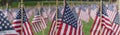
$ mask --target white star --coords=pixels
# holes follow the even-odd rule
[[[3,19],[0,20],[3,21]]]
[[[2,16],[4,14],[1,13],[0,15]]]
[[[12,25],[9,27],[12,28]]]
[[[1,27],[0,27],[1,30],[3,28]]]
[[[1,21],[0,24],[2,24]]]
[[[7,26],[4,27],[7,28]]]
[[[4,26],[4,24],[1,25]]]
[[[6,23],[6,21],[3,22]]]
[[[6,24],[9,25],[9,23]]]

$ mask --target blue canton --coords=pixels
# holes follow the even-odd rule
[[[70,9],[70,8],[66,2],[66,4],[64,10],[63,16],[62,19],[63,23],[65,23],[75,28],[77,28],[77,19],[76,19],[74,14],[73,13]]]
[[[12,25],[11,24],[2,12],[1,10],[0,12],[0,31],[9,30],[13,30]]]

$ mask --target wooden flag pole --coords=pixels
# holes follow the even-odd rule
[[[6,4],[6,8],[8,8],[8,1]]]
[[[44,35],[44,28],[42,31],[42,35]],[[42,8],[43,6],[43,1],[42,3]],[[41,13],[43,14],[42,11]],[[43,16],[43,15],[42,14],[42,16]]]
[[[56,27],[55,25],[56,31],[56,35],[57,35],[57,31],[58,31],[57,27],[57,23],[58,17],[57,19],[58,15],[58,0],[56,0]]]
[[[102,35],[102,30],[101,32],[102,29],[102,25],[101,27],[102,23],[102,8],[103,2],[104,1],[100,0],[100,35]]]
[[[71,10],[73,8],[74,4],[72,0],[70,0],[71,2]]]
[[[23,8],[23,0],[21,0],[20,8],[22,9],[20,9],[21,15],[21,23],[22,21],[21,26],[21,33],[20,34],[22,35],[23,31],[22,33],[23,29],[23,25],[22,27],[23,21],[23,10],[22,12]]]

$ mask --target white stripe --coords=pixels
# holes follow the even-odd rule
[[[99,25],[97,26],[98,23],[99,21],[99,17],[97,19],[93,28],[93,32],[92,32],[92,35],[94,35],[95,30],[97,35],[99,33],[97,32],[99,30],[100,27],[99,27]],[[95,28],[98,27],[98,29]],[[97,31],[96,30],[97,30]]]
[[[38,32],[40,31],[39,23],[39,22],[35,24],[37,24]]]
[[[80,30],[80,35],[83,35],[82,31],[83,27],[83,26],[82,24],[80,28],[81,32]]]
[[[23,28],[25,33],[23,34],[29,35],[26,33],[28,33],[26,28],[25,25],[26,24],[23,24]]]
[[[110,35],[111,29],[109,32],[108,30],[108,35]]]
[[[70,30],[71,26],[68,26],[68,28],[66,34],[67,35],[69,35]]]
[[[81,23],[78,23],[76,33],[76,35],[78,35],[79,31],[79,30],[80,26],[79,28],[80,24]],[[81,33],[80,32],[80,34],[81,34]]]
[[[100,34],[103,34],[104,30],[105,30],[105,26],[103,26],[102,31],[101,29]]]
[[[12,21],[14,22],[21,21],[21,19],[16,19],[14,20]]]
[[[16,23],[18,24],[14,24],[11,26],[21,26],[21,23]]]
[[[106,35],[107,29],[105,29],[104,34],[105,35]]]
[[[38,30],[36,24],[33,24],[36,32],[38,32]]]
[[[106,25],[103,21],[102,24],[103,24],[108,28],[112,30],[111,26]]]
[[[63,22],[62,28],[60,34],[61,35],[63,35],[65,28],[66,24],[64,23]]]
[[[56,35],[57,30],[57,26],[55,25],[53,32],[54,35]],[[56,23],[55,22],[55,24],[56,24]]]
[[[73,32],[75,32],[75,28],[72,28],[72,35],[76,34]],[[69,32],[69,34],[70,34],[70,33]]]
[[[120,28],[119,26],[117,32],[116,30],[116,35],[119,34],[120,34],[119,31],[120,33]]]
[[[32,31],[30,29],[30,24],[29,26],[28,22],[26,22],[27,27],[30,34],[31,35],[32,35]]]
[[[15,30],[21,30],[22,28],[20,26],[19,28],[15,28]]]
[[[34,23],[32,26],[35,32],[36,32],[36,29]]]
[[[116,25],[113,31],[116,32],[117,30],[118,25]]]
[[[53,21],[53,25],[51,26],[50,35],[52,35],[53,32],[52,32],[54,28],[53,29],[55,22],[56,21]],[[40,24],[40,26],[41,26],[41,25]]]

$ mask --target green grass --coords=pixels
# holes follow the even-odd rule
[[[92,26],[93,20],[94,19],[90,19],[88,23],[87,23],[84,21],[82,21],[83,27],[83,31],[85,35],[90,35],[90,30]]]

